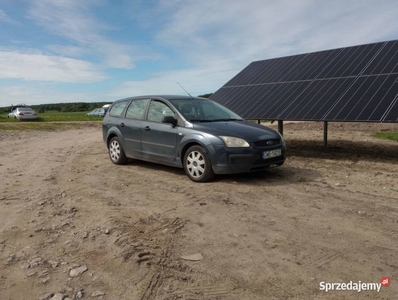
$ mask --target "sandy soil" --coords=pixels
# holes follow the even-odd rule
[[[133,160],[126,166],[115,166],[109,160],[99,124],[85,128],[46,132],[0,131],[0,299],[50,299],[54,293],[54,299],[226,299],[231,300],[282,299],[398,299],[398,143],[371,138],[371,134],[378,130],[398,130],[398,125],[384,124],[329,124],[329,149],[322,149],[322,123],[285,124],[284,132],[288,147],[288,158],[284,166],[261,173],[217,177],[213,183],[201,184],[191,182],[181,170]],[[319,282],[379,282],[385,275],[391,279],[390,287],[382,287],[379,293],[372,291],[320,291]],[[200,253],[204,258],[193,262],[182,257]]]

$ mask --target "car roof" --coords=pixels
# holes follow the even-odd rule
[[[210,99],[198,97],[190,97],[187,95],[144,95],[140,96],[137,96],[120,99],[114,102],[117,102],[129,100],[146,98],[155,99],[174,100],[207,100],[211,101]]]

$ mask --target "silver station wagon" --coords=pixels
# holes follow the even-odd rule
[[[260,171],[273,166],[281,166],[285,160],[286,145],[281,135],[276,131],[266,127],[243,119],[233,112],[213,101],[205,98],[167,95],[169,96],[144,96],[122,99],[114,102],[103,119],[103,138],[108,148],[110,160],[116,164],[125,164],[129,158],[147,161],[182,168],[190,179],[196,182],[206,182],[212,180],[215,174],[227,174]]]

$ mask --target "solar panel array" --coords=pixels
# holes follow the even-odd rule
[[[246,119],[295,120],[328,121],[355,121],[384,122],[398,122],[398,40],[343,48],[252,62],[214,94],[210,98],[229,108]]]

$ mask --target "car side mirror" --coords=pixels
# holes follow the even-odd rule
[[[167,115],[169,116],[163,116],[161,122],[164,123],[168,123],[173,125],[174,126],[178,125],[177,124],[177,120],[173,117],[175,116]]]

